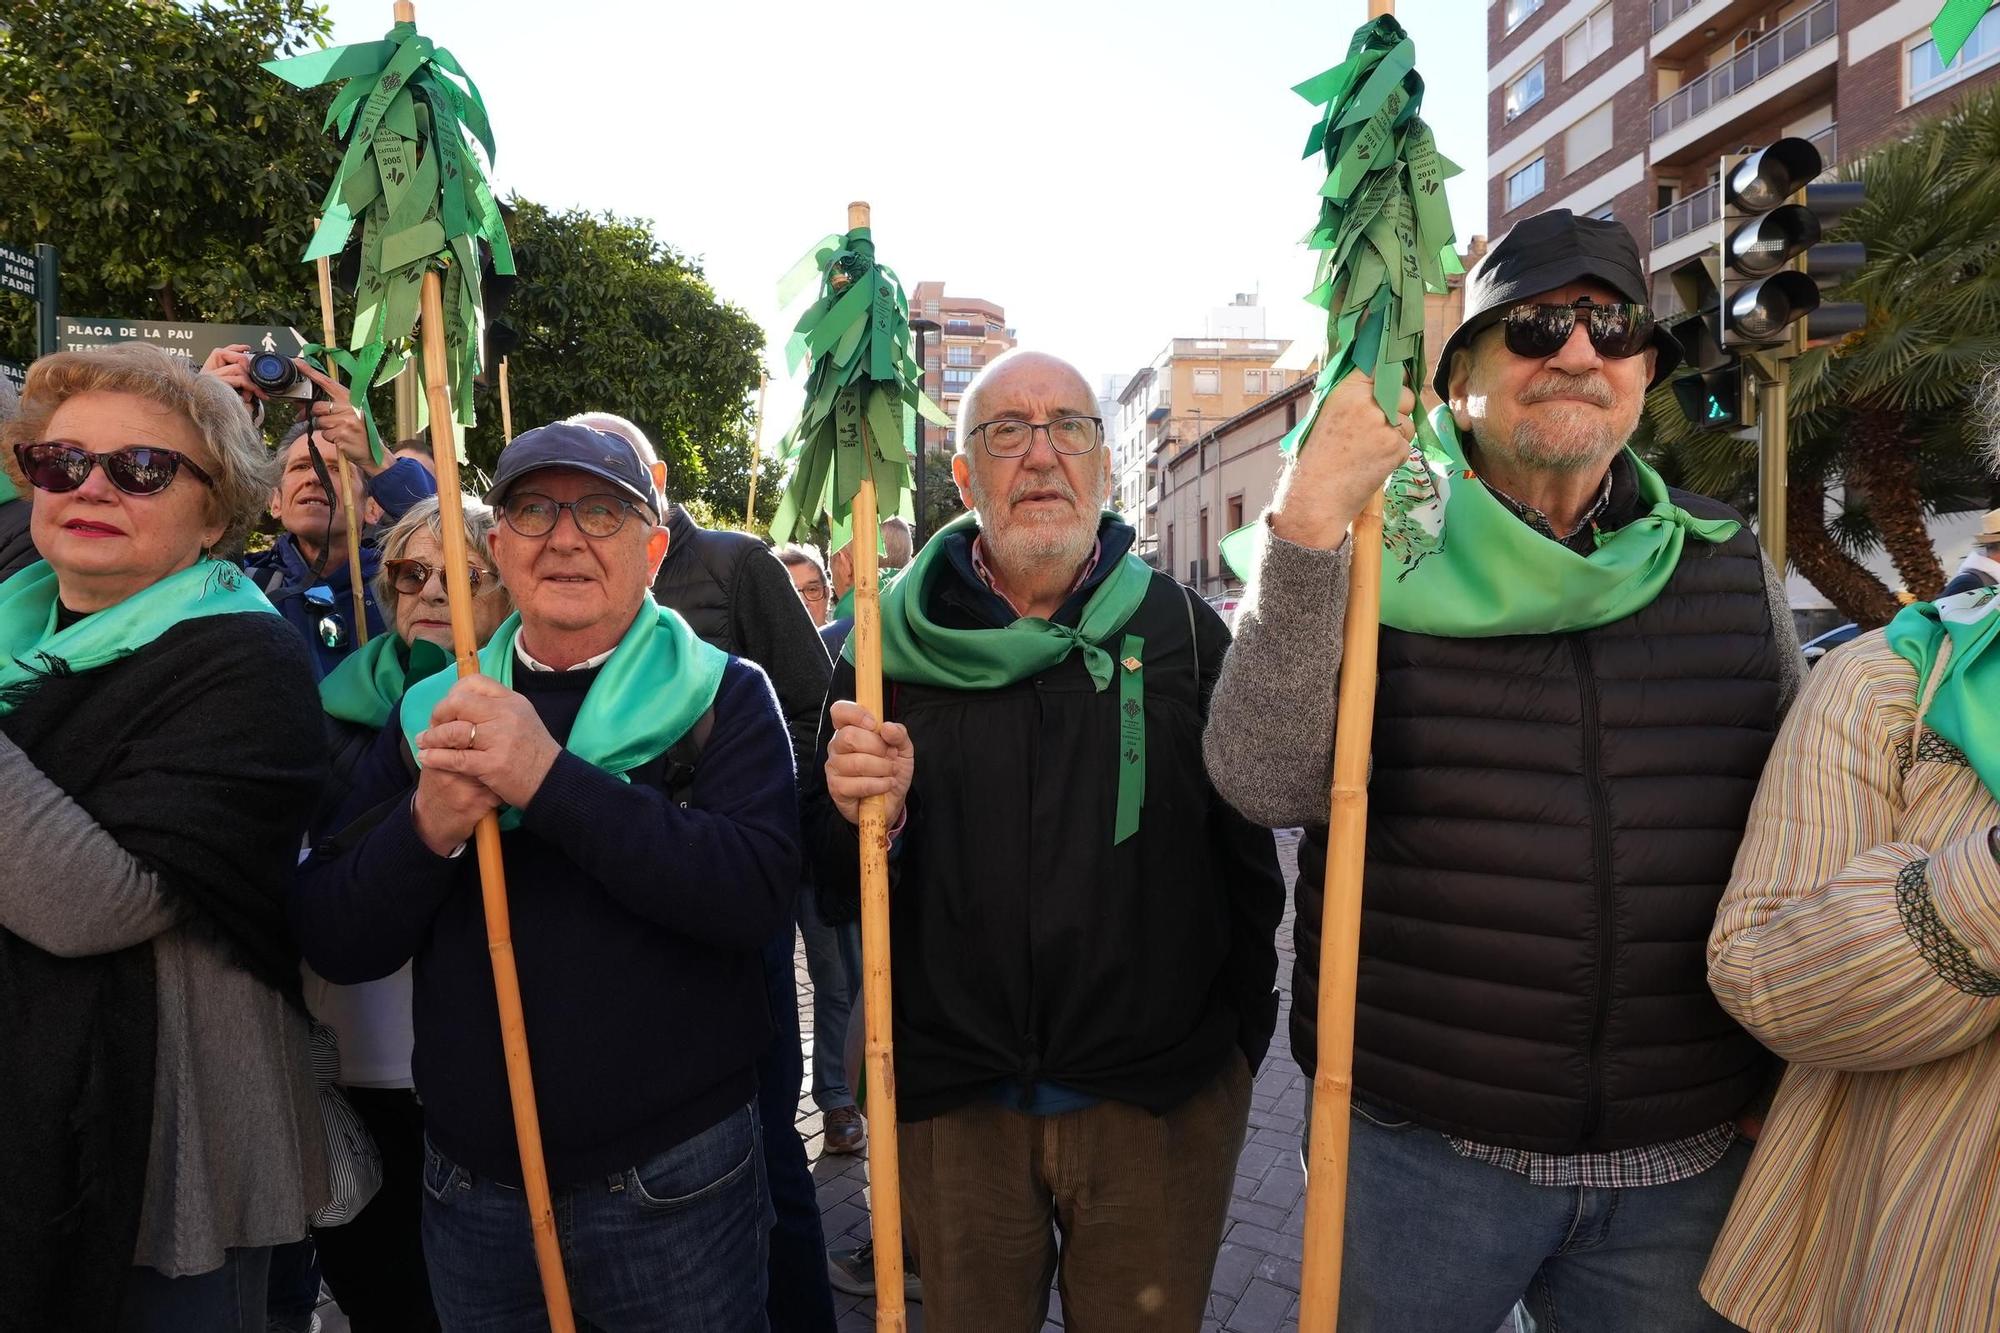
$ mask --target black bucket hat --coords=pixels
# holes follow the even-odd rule
[[[1568,209],[1554,209],[1529,217],[1516,225],[1474,265],[1464,281],[1464,319],[1438,352],[1432,385],[1440,399],[1448,398],[1448,374],[1453,355],[1480,332],[1500,321],[1511,307],[1580,280],[1593,279],[1606,285],[1628,302],[1650,304],[1645,274],[1636,244],[1627,229],[1619,222],[1576,216]],[[1682,359],[1679,343],[1669,331],[1655,323],[1651,338],[1656,357],[1649,389],[1665,381]]]

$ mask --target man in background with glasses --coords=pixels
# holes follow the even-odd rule
[[[482,816],[497,813],[546,1162],[563,1233],[563,1256],[578,1323],[601,1328],[751,1328],[763,1326],[770,1217],[757,1112],[757,1061],[772,1032],[760,951],[788,918],[799,881],[798,810],[790,743],[767,677],[755,665],[706,644],[649,593],[669,541],[651,475],[623,438],[563,422],[522,433],[503,451],[487,501],[501,516],[488,545],[517,610],[480,652],[480,676],[436,675],[414,685],[388,724],[350,806],[371,815],[319,845],[301,869],[293,910],[304,954],[321,976],[342,984],[378,979],[414,959],[415,1083],[426,1112],[424,1244],[436,1306],[445,1328],[546,1329],[492,989],[477,859],[464,850]],[[421,773],[411,787],[399,753],[406,743]]]
[[[1355,374],[1331,393],[1258,528],[1254,566],[1206,735],[1207,765],[1219,788],[1250,818],[1275,827],[1302,826],[1291,1038],[1294,1057],[1313,1074],[1327,816],[1352,519],[1387,481],[1379,687],[1373,735],[1341,1312],[1342,1329],[1488,1333],[1523,1297],[1541,1327],[1673,1331],[1732,1327],[1704,1305],[1695,1286],[1746,1163],[1773,1061],[1714,1001],[1706,983],[1706,943],[1763,764],[1802,667],[1782,584],[1737,516],[1718,502],[1667,487],[1628,447],[1647,393],[1674,369],[1679,349],[1653,319],[1637,248],[1622,226],[1555,210],[1520,222],[1466,277],[1464,319],[1435,359],[1437,449],[1412,452],[1409,390],[1400,425],[1385,425],[1368,378]]]
[[[1134,529],[1106,511],[1112,466],[1090,381],[1047,354],[1014,350],[988,364],[964,395],[953,474],[969,513],[940,529],[882,597],[886,719],[855,705],[852,661],[837,663],[805,812],[822,886],[852,907],[858,899],[858,802],[882,793],[890,820],[896,1077],[905,1222],[921,1253],[926,1325],[936,1333],[1033,1333],[1044,1325],[1052,1279],[1060,1278],[1065,1326],[1086,1333],[1192,1329],[1201,1323],[1250,1108],[1251,1082],[1276,1024],[1274,933],[1284,905],[1272,838],[1227,808],[1202,773],[1199,733],[1229,632],[1202,599],[1133,555]]]

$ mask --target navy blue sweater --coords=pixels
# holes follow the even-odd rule
[[[787,918],[801,869],[791,744],[771,686],[756,665],[730,658],[685,809],[668,798],[664,755],[621,781],[564,750],[526,809],[521,827],[502,834],[512,926],[549,1175],[557,1185],[597,1180],[671,1148],[748,1101],[755,1091],[755,1062],[772,1029],[758,952]],[[352,983],[383,977],[415,958],[415,1080],[430,1137],[440,1151],[477,1174],[517,1186],[520,1180],[475,853],[439,858],[414,830],[400,725],[393,718],[358,769],[340,820],[388,807],[388,814],[364,833],[328,828],[298,876],[291,909],[305,957],[328,981]],[[521,672],[514,679],[557,741],[566,739],[594,672]]]

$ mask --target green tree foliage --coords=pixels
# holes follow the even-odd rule
[[[327,31],[324,11],[307,0],[209,0],[190,6],[127,0],[10,0],[0,56],[0,239],[18,248],[45,241],[61,248],[64,312],[200,321],[290,324],[317,333],[319,318],[313,271],[297,262],[336,159],[336,145],[320,130],[327,94],[300,95],[257,70],[258,61],[311,48]],[[25,361],[34,351],[31,305],[12,295],[0,307],[0,354]]]
[[[635,421],[651,437],[668,467],[670,495],[702,498],[719,514],[742,516],[747,497],[753,398],[758,381],[763,332],[742,310],[719,301],[698,264],[657,239],[646,222],[578,211],[554,212],[531,202],[517,201],[512,233],[520,278],[503,318],[522,338],[509,363],[510,403],[516,432],[589,410],[611,411]],[[497,389],[483,390],[468,448],[475,461],[489,468],[502,440]],[[773,468],[759,477],[759,512],[768,517],[778,499]]]
[[[1888,552],[1907,591],[1922,599],[1936,596],[1946,577],[1924,525],[1926,515],[1983,506],[1991,475],[1987,449],[1974,406],[1985,371],[2000,362],[2000,91],[1989,88],[1844,169],[1841,176],[1867,184],[1867,203],[1842,220],[1827,239],[1864,242],[1870,259],[1828,299],[1863,302],[1869,310],[1866,328],[1831,345],[1810,349],[1794,363],[1791,393],[1787,539],[1791,563],[1842,610],[1865,624],[1880,623],[1896,609],[1895,597],[1856,558],[1879,546]],[[1741,502],[1755,495],[1755,445],[1690,427],[1664,387],[1647,404],[1666,474],[1698,491]]]

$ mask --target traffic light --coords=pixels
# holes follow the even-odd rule
[[[1808,139],[1788,136],[1754,152],[1725,156],[1721,171],[1722,209],[1718,249],[1720,257],[1718,339],[1724,348],[1802,348],[1804,338],[1829,336],[1859,327],[1865,314],[1859,306],[1830,306],[1822,304],[1819,278],[1836,278],[1865,262],[1865,248],[1858,244],[1819,245],[1828,221],[1863,202],[1864,186],[1857,182],[1811,184],[1824,165],[1818,150]]]
[[[1733,430],[1755,424],[1755,391],[1746,392],[1744,371],[1739,358],[1720,344],[1719,260],[1712,256],[1700,256],[1681,263],[1669,275],[1687,316],[1671,329],[1682,348],[1684,369],[1672,382],[1672,389],[1681,410],[1692,424],[1706,429]]]

